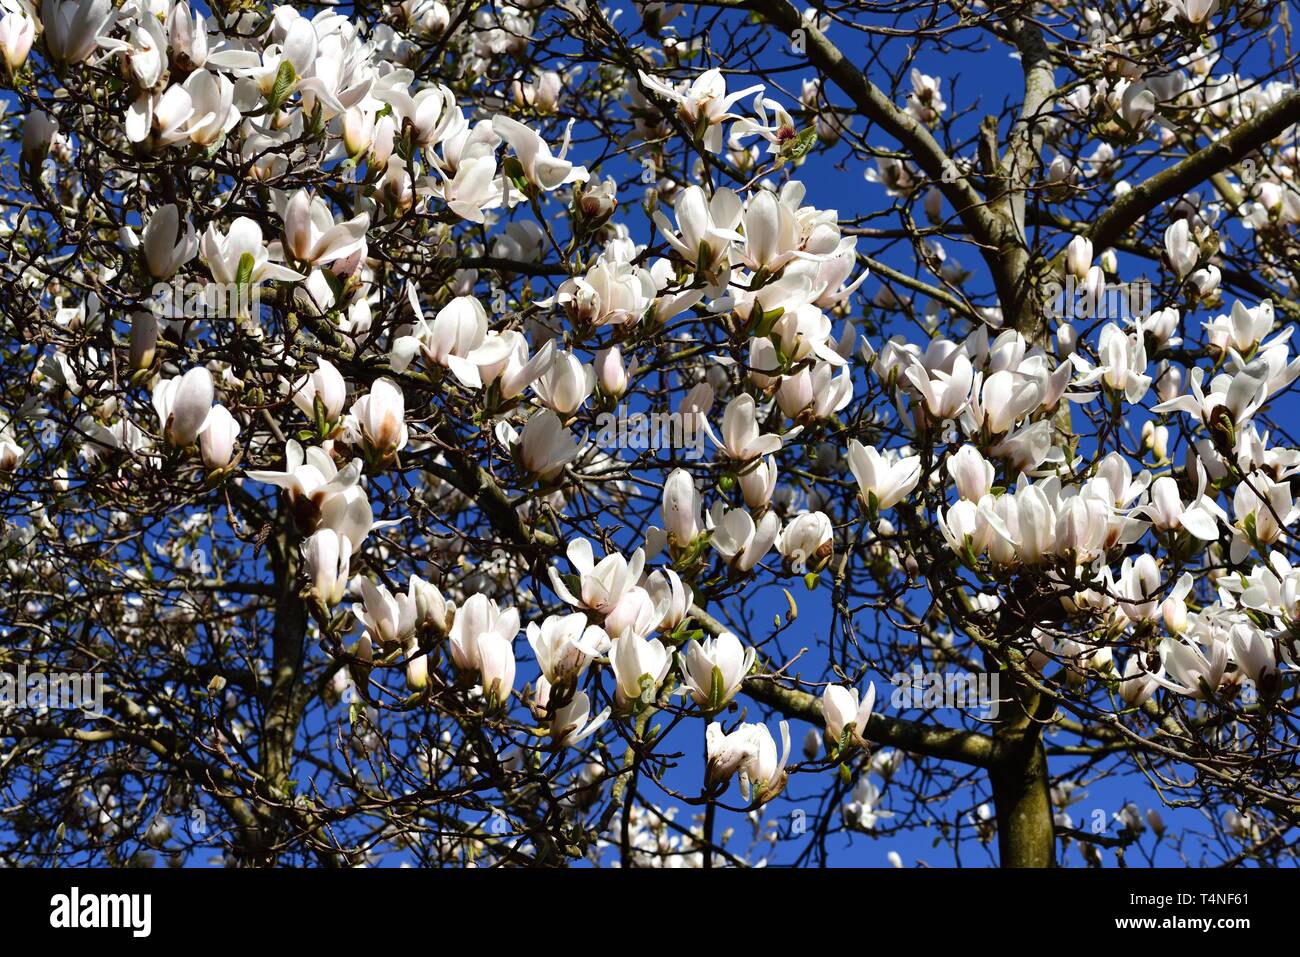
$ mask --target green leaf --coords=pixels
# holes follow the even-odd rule
[[[782,153],[783,158],[793,161],[801,159],[809,153],[815,146],[818,140],[815,127],[808,127],[799,133],[785,148]]]
[[[296,71],[292,63],[284,59],[280,64],[268,103],[268,112],[273,113],[278,110],[291,93],[297,78]]]

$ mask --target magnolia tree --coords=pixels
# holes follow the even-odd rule
[[[1287,9],[1256,0],[827,4],[808,11],[781,0],[675,3],[352,3],[313,8],[245,1],[0,0],[5,99],[0,308],[0,665],[0,862],[23,863],[415,864],[694,866],[893,860],[908,837],[936,863],[1274,862],[1290,857],[1299,810],[1294,703],[1300,588],[1292,486],[1300,461],[1286,418],[1300,361],[1290,353],[1300,271],[1300,98]]]

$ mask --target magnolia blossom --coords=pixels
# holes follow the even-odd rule
[[[352,407],[351,414],[357,422],[361,435],[368,447],[382,457],[402,450],[408,442],[408,431],[405,421],[405,411],[404,396],[400,387],[389,378],[380,378],[373,383],[369,393],[357,400]]]
[[[1163,530],[1184,529],[1197,538],[1211,542],[1218,538],[1218,521],[1226,521],[1226,515],[1218,505],[1204,495],[1205,473],[1200,469],[1201,485],[1193,505],[1185,507],[1181,498],[1177,483],[1172,477],[1164,476],[1155,479],[1150,488],[1150,504],[1137,511],[1148,516],[1156,527]]]
[[[35,21],[23,10],[7,9],[0,19],[0,51],[11,74],[21,68],[27,59],[35,37]]]
[[[701,187],[692,185],[681,191],[673,206],[679,230],[674,230],[662,212],[656,211],[653,218],[666,241],[689,263],[712,280],[711,290],[720,290],[729,278],[731,243],[744,241],[736,229],[743,212],[740,198],[730,189],[717,189],[710,198]]]
[[[15,470],[26,454],[22,446],[6,436],[0,434],[0,473],[9,473]]]
[[[513,651],[513,642],[520,629],[519,612],[511,606],[501,610],[495,601],[477,593],[470,596],[458,610],[449,635],[449,648],[453,662],[461,671],[478,673],[484,696],[494,697],[499,704],[505,701],[514,684],[516,663]]]
[[[702,532],[700,497],[691,474],[680,468],[672,471],[665,480],[661,508],[661,515],[669,544],[684,548],[689,546]]]
[[[824,512],[802,512],[793,518],[779,533],[775,543],[778,551],[787,561],[795,574],[802,574],[811,566],[815,570],[831,557],[833,532],[831,520]]]
[[[1155,558],[1145,552],[1135,560],[1131,558],[1125,558],[1117,583],[1117,590],[1120,596],[1120,608],[1130,620],[1140,622],[1154,619],[1158,612],[1159,604],[1158,595],[1161,585],[1161,574]]]
[[[340,415],[347,397],[347,384],[341,373],[328,359],[320,358],[315,370],[299,379],[292,387],[291,397],[294,403],[305,415],[314,420],[317,414],[317,402],[326,423],[336,422]]]
[[[920,479],[920,456],[907,456],[892,460],[872,447],[866,446],[854,439],[850,439],[848,445],[849,467],[858,485],[862,502],[869,507],[873,501],[876,509],[889,509],[903,500],[916,486]]]
[[[690,613],[694,596],[692,588],[683,582],[677,572],[669,568],[656,571],[647,578],[645,588],[655,605],[655,616],[659,621],[659,628],[666,632],[674,632],[687,619]]]
[[[705,639],[703,643],[693,640],[689,643],[685,655],[680,658],[683,677],[692,699],[707,713],[717,712],[736,694],[753,665],[756,654],[755,648],[745,648],[733,633],[724,632],[715,638]]]
[[[302,275],[285,266],[272,262],[269,251],[263,242],[261,227],[253,220],[246,217],[238,217],[231,224],[229,231],[223,235],[215,223],[210,223],[200,242],[200,253],[216,281],[231,284],[244,280],[253,288],[266,281],[277,280],[293,281],[303,279]]]
[[[205,428],[213,405],[214,389],[211,375],[205,367],[196,366],[182,376],[159,381],[153,391],[152,400],[165,438],[169,445],[182,448],[191,445]]]
[[[1233,522],[1230,555],[1232,562],[1241,562],[1257,544],[1268,547],[1287,534],[1287,530],[1300,516],[1300,507],[1294,502],[1290,482],[1275,482],[1264,475],[1256,473],[1236,487],[1233,498]]]
[[[680,117],[710,153],[719,153],[722,149],[722,123],[738,117],[729,112],[732,105],[747,96],[762,90],[763,86],[759,84],[728,94],[725,79],[719,69],[710,69],[698,75],[682,90],[642,71],[638,71],[638,79],[649,90],[677,104]]]
[[[1155,683],[1176,693],[1196,700],[1214,695],[1222,682],[1229,660],[1228,643],[1211,638],[1204,646],[1193,638],[1166,637],[1159,646],[1161,672],[1150,677]]]
[[[1187,219],[1179,219],[1167,228],[1164,235],[1164,246],[1168,262],[1178,278],[1186,277],[1197,264],[1200,255],[1199,248],[1190,233],[1190,227]]]
[[[968,445],[961,448],[946,460],[945,466],[954,483],[961,498],[974,502],[978,502],[991,492],[995,476],[995,470],[992,464],[986,461],[981,453],[975,446]]]
[[[201,456],[206,466],[213,470],[225,469],[230,463],[233,455],[234,445],[240,431],[239,423],[224,406],[218,404],[211,408],[199,438]]]
[[[614,642],[609,653],[610,666],[615,678],[615,702],[620,710],[626,711],[657,689],[667,675],[672,663],[672,655],[658,639],[645,639],[629,630]]]
[[[347,589],[352,546],[345,537],[332,529],[324,528],[312,534],[302,546],[303,556],[308,576],[311,582],[311,593],[327,607],[333,607],[342,601]]]
[[[1074,236],[1067,245],[1066,252],[1066,271],[1081,282],[1085,280],[1092,265],[1093,255],[1093,243],[1085,236]]]
[[[558,352],[547,371],[532,385],[542,403],[564,419],[570,419],[594,391],[596,383],[594,368],[583,363],[572,352]]]
[[[537,133],[525,125],[507,116],[496,114],[492,120],[492,130],[513,149],[528,183],[542,190],[550,191],[568,183],[585,181],[588,176],[587,169],[564,159],[569,147],[569,137],[572,121],[566,129],[564,139],[558,156],[552,154],[550,148]]]
[[[765,725],[744,723],[728,734],[724,734],[718,722],[711,723],[706,731],[706,748],[707,752],[706,785],[711,788],[720,788],[739,771],[742,793],[746,801],[762,804],[777,796],[784,787],[786,777],[785,768],[789,758],[790,744],[788,723],[783,720],[780,724],[782,739],[782,750],[779,757],[775,742]]]
[[[750,570],[764,557],[774,544],[781,531],[781,521],[772,511],[766,512],[756,524],[746,508],[727,509],[724,503],[717,502],[710,514],[710,520],[714,527],[711,545],[736,572],[743,573]]]
[[[543,481],[550,481],[559,476],[567,465],[577,456],[581,448],[554,412],[545,409],[536,413],[529,419],[517,441],[520,461],[524,468]]]
[[[640,635],[647,635],[657,628],[661,619],[660,606],[645,588],[637,585],[626,590],[605,618],[604,627],[611,638],[616,638],[630,631]]]
[[[251,470],[245,474],[250,479],[275,485],[286,490],[297,521],[311,531],[324,527],[333,528],[348,539],[355,554],[370,531],[397,525],[398,521],[375,521],[372,508],[361,484],[361,460],[353,460],[340,469],[328,451],[318,446],[305,449],[295,439],[286,442],[286,461],[284,471]]]
[[[729,457],[737,461],[744,462],[778,451],[782,446],[782,436],[772,433],[761,434],[754,397],[743,394],[729,402],[724,412],[722,427],[722,440],[718,439],[710,426],[708,431],[711,438]]]
[[[577,690],[569,702],[556,710],[552,719],[549,734],[560,747],[573,746],[595,733],[609,718],[611,710],[608,706],[593,718],[591,714],[591,700],[585,692]]]
[[[494,387],[501,401],[509,401],[517,397],[550,368],[555,356],[555,342],[549,339],[538,352],[530,357],[528,343],[521,333],[512,330],[503,333],[489,332],[472,354],[473,361],[477,362],[480,380],[484,387]]]
[[[149,274],[158,279],[169,279],[197,254],[199,247],[198,233],[187,218],[182,224],[176,204],[166,204],[156,210],[144,228],[139,242]],[[134,234],[130,233],[129,239],[134,240]]]
[[[864,734],[874,706],[876,691],[874,683],[868,682],[866,695],[859,701],[859,690],[835,684],[828,684],[823,692],[822,701],[827,737],[833,747],[837,747],[844,738],[845,731],[851,727],[851,739],[865,748]]]
[[[416,606],[411,594],[394,596],[384,585],[375,583],[362,575],[357,580],[362,602],[352,604],[352,612],[368,631],[375,642],[386,645],[393,644],[413,634],[416,626]]]
[[[1231,348],[1242,354],[1249,353],[1271,332],[1275,321],[1273,306],[1271,300],[1265,300],[1252,310],[1236,300],[1229,315],[1220,315],[1204,324],[1209,342],[1218,350],[1225,353]]]
[[[431,361],[450,370],[462,384],[476,389],[482,386],[479,368],[480,357],[477,350],[485,343],[488,323],[486,311],[478,300],[471,296],[457,296],[438,311],[432,321],[427,320],[419,303],[414,283],[407,286],[408,300],[418,319],[412,334],[398,337],[392,345],[392,365],[395,371],[404,371],[417,351],[421,352]],[[498,360],[495,351],[481,356],[485,364]]]
[[[369,222],[369,214],[363,213],[336,225],[333,213],[324,199],[299,189],[290,198],[283,213],[284,227],[284,250],[294,261],[309,265],[332,262],[345,258],[363,246]]]
[[[95,52],[102,33],[115,12],[109,0],[42,0],[40,17],[44,30],[44,42],[51,58],[56,62],[66,65],[76,64],[88,59]]]
[[[1123,670],[1119,684],[1119,694],[1128,707],[1140,707],[1147,702],[1159,686],[1152,675],[1141,664],[1139,656],[1135,654],[1129,658]]]
[[[571,685],[577,681],[594,658],[603,653],[609,645],[609,638],[599,626],[587,624],[586,616],[580,612],[567,615],[552,615],[547,617],[539,627],[536,623],[529,623],[526,630],[527,638],[543,674],[553,686]]]
[[[591,542],[580,537],[569,544],[566,554],[577,574],[572,588],[553,566],[549,570],[551,583],[559,597],[568,604],[603,615],[611,613],[625,593],[639,581],[645,563],[645,553],[640,549],[634,551],[630,560],[618,553],[607,554],[599,563],[595,562]]]
[[[922,365],[914,364],[907,368],[906,373],[908,378],[921,394],[931,415],[940,420],[952,419],[961,413],[969,403],[974,373],[970,360],[963,355],[956,355],[950,372],[937,368],[928,370]]]

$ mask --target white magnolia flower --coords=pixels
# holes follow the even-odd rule
[[[547,616],[540,626],[530,621],[526,630],[527,638],[543,674],[554,687],[575,684],[593,659],[606,651],[610,643],[609,638],[599,626],[588,624],[586,616],[579,611],[571,614]]]
[[[314,371],[301,377],[292,387],[291,399],[312,421],[316,416],[316,404],[319,400],[325,423],[331,423],[337,421],[342,412],[347,396],[347,383],[336,367],[328,359],[320,358]]]
[[[596,380],[594,367],[583,363],[573,352],[563,351],[556,354],[547,372],[540,376],[533,385],[533,389],[543,404],[565,420],[572,417],[595,390]]]
[[[146,266],[151,276],[161,280],[169,279],[197,254],[199,247],[199,238],[196,230],[187,218],[181,223],[178,207],[174,204],[166,204],[156,209],[142,231],[138,244],[142,252]],[[138,245],[134,232],[126,229],[128,245]]]
[[[1200,255],[1199,247],[1191,235],[1189,221],[1183,217],[1175,222],[1166,229],[1164,236],[1164,247],[1169,264],[1179,279],[1187,276],[1195,267]]]
[[[372,384],[370,391],[353,404],[351,413],[368,448],[381,457],[403,450],[408,442],[408,430],[405,420],[404,396],[400,387],[390,379],[382,376]]]
[[[271,261],[270,253],[263,242],[261,228],[256,221],[246,217],[238,217],[231,224],[229,231],[223,234],[214,222],[210,223],[200,242],[200,253],[216,281],[233,285],[243,277],[254,289],[264,281],[278,280],[295,281],[306,277],[289,268]]]
[[[608,706],[595,716],[591,718],[591,701],[584,691],[577,691],[567,705],[556,709],[549,731],[551,737],[562,747],[575,745],[596,732],[608,719],[612,711]]]
[[[765,512],[757,524],[745,508],[728,509],[724,502],[718,501],[710,512],[710,520],[713,526],[712,546],[735,571],[742,573],[750,571],[770,550],[781,532],[781,521],[773,511]]]
[[[152,392],[152,400],[165,440],[172,446],[183,448],[194,443],[205,427],[213,405],[214,389],[211,375],[204,366],[196,366],[181,376],[159,381]]]
[[[659,639],[645,639],[630,630],[614,642],[609,653],[610,665],[615,677],[616,687],[616,705],[621,710],[629,709],[648,692],[652,694],[664,680],[672,664],[672,656]]]
[[[692,639],[684,655],[680,657],[680,664],[687,690],[697,705],[707,713],[715,713],[735,696],[754,663],[756,651],[753,647],[745,648],[737,637],[728,631],[706,640],[702,643]]]
[[[524,178],[532,185],[544,191],[554,190],[565,184],[584,181],[589,177],[585,167],[575,165],[564,158],[568,150],[573,120],[567,125],[559,155],[553,155],[549,147],[538,133],[522,123],[507,116],[498,114],[492,118],[492,130],[512,148],[523,171]]]
[[[689,130],[700,139],[704,148],[713,154],[722,152],[722,123],[739,117],[729,112],[732,105],[744,97],[763,90],[763,85],[759,84],[728,94],[725,79],[717,68],[702,72],[683,88],[675,87],[643,71],[638,71],[638,79],[648,89],[677,104],[679,114]]]
[[[89,59],[96,50],[99,42],[115,13],[110,0],[42,0],[40,18],[44,33],[44,44],[52,61],[64,65],[73,65]]]
[[[1137,509],[1134,513],[1146,515],[1158,529],[1167,531],[1181,528],[1203,541],[1215,541],[1218,537],[1218,521],[1227,522],[1227,517],[1220,506],[1204,494],[1206,479],[1205,470],[1197,464],[1200,480],[1196,497],[1191,506],[1184,506],[1176,480],[1168,475],[1155,479],[1149,490],[1150,504]]]
[[[208,469],[225,469],[230,463],[233,456],[235,442],[240,431],[239,423],[224,406],[218,404],[213,406],[202,429],[199,439],[201,456]]]
[[[520,629],[519,612],[511,606],[501,610],[495,601],[477,592],[470,596],[457,611],[449,636],[448,644],[453,661],[464,672],[478,672],[485,697],[495,696],[498,703],[504,702],[513,687],[515,672],[513,642]]]
[[[810,569],[820,569],[832,554],[832,538],[833,530],[830,518],[822,511],[802,513],[794,517],[779,533],[776,542],[777,551],[788,561],[792,573],[803,574]]]
[[[0,19],[0,52],[11,74],[16,73],[26,61],[35,38],[36,24],[25,9],[13,9],[6,7],[4,14]]]
[[[973,502],[978,502],[991,492],[995,477],[995,470],[974,445],[965,445],[947,459],[945,466],[955,485],[960,497]]]
[[[303,555],[308,576],[312,583],[312,593],[327,607],[333,607],[342,601],[347,589],[352,544],[332,529],[324,528],[312,534],[302,546]]]
[[[775,433],[762,433],[758,420],[758,414],[754,398],[748,394],[741,394],[730,401],[724,411],[721,440],[706,422],[709,436],[726,455],[738,462],[746,462],[779,451],[783,444],[783,437]],[[787,433],[787,439],[794,433]]]
[[[595,562],[591,543],[586,539],[580,538],[570,542],[565,554],[576,571],[577,581],[572,588],[552,565],[549,570],[551,583],[559,597],[570,605],[590,610],[601,616],[610,614],[626,592],[640,580],[646,555],[640,548],[634,551],[630,560],[616,552],[605,556],[599,563]]]
[[[351,610],[377,643],[389,645],[402,641],[414,633],[416,625],[416,607],[413,598],[408,594],[394,596],[383,584],[376,584],[366,577],[361,576],[356,580],[363,602],[353,604]]]
[[[327,264],[348,257],[365,245],[369,214],[362,213],[344,222],[336,223],[328,204],[321,198],[303,190],[298,190],[290,198],[283,212],[284,232],[283,249],[294,261],[307,265]]]
[[[843,739],[846,728],[852,725],[852,740],[865,747],[865,731],[874,706],[876,691],[874,683],[868,682],[866,695],[860,701],[858,688],[848,688],[842,685],[830,684],[824,689],[822,701],[827,737],[833,746],[838,746]]]
[[[521,466],[543,481],[551,481],[558,477],[569,463],[579,455],[581,447],[554,412],[548,409],[543,409],[531,416],[520,435],[511,441],[513,431],[506,422],[500,422],[498,436],[517,448]]]
[[[920,481],[920,456],[905,456],[892,461],[873,447],[866,446],[852,438],[847,446],[850,470],[858,484],[861,498],[864,504],[869,504],[873,499],[880,510],[893,507],[910,493]]]

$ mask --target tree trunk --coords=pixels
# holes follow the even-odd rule
[[[1056,843],[1045,753],[1036,725],[1025,731],[999,738],[999,761],[989,770],[997,821],[1000,864],[1004,867],[1054,867]]]

